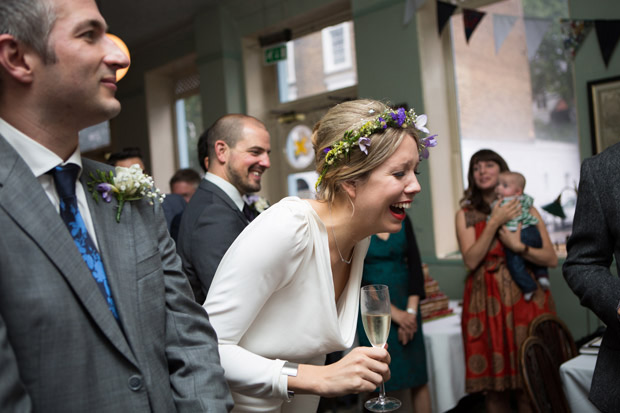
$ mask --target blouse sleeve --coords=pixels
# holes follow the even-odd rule
[[[407,263],[410,277],[409,278],[409,295],[418,295],[421,300],[425,298],[424,283],[424,278],[422,268],[422,263],[420,254],[410,218],[406,216],[405,223],[405,232],[407,243]]]
[[[252,396],[287,399],[287,377],[280,374],[285,360],[271,360],[251,352],[238,344],[272,294],[292,280],[306,253],[309,240],[308,220],[303,211],[296,211],[293,204],[286,206],[276,204],[263,213],[244,230],[230,247],[220,263],[209,291],[204,307],[217,334],[221,361],[229,385],[233,391]],[[269,341],[269,336],[265,335],[264,339]]]

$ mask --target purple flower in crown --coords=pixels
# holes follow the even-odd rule
[[[387,128],[387,124],[386,120],[382,117],[379,117],[378,119],[383,129],[386,129]]]
[[[359,146],[361,151],[367,155],[368,155],[368,149],[371,143],[370,138],[366,137],[361,137],[358,142]]]
[[[110,203],[112,199],[113,186],[111,184],[107,183],[100,183],[96,185],[96,189],[101,195],[105,202]]]
[[[405,109],[401,107],[401,108],[398,109],[397,114],[397,122],[399,127],[401,127],[406,120],[406,113]]]
[[[327,147],[323,149],[323,153],[327,154],[327,153],[331,151],[332,148],[331,147]]]
[[[434,147],[438,144],[436,138],[437,134],[435,134],[422,139],[420,143],[421,149],[420,153],[420,157],[424,159],[428,159],[429,155],[428,147]]]

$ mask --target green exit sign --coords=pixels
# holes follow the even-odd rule
[[[279,45],[267,48],[264,49],[264,63],[267,65],[274,64],[280,61],[287,60],[287,49],[286,44]]]

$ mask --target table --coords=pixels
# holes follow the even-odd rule
[[[600,412],[588,399],[591,384],[595,365],[597,359],[596,355],[583,354],[567,361],[560,366],[560,375],[565,393],[572,412]]]
[[[455,310],[455,314],[431,321],[423,322],[423,329],[425,342],[429,380],[429,388],[431,396],[432,409],[434,413],[444,412],[455,407],[461,398],[465,396],[465,359],[461,331],[461,310],[456,301],[451,301],[449,306]]]

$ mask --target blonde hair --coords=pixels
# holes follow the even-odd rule
[[[371,142],[367,155],[358,148],[351,149],[346,160],[329,166],[325,172],[322,180],[317,190],[317,198],[324,201],[333,202],[336,194],[340,189],[341,184],[347,181],[366,179],[372,170],[380,165],[392,155],[406,136],[411,136],[419,145],[419,138],[414,125],[409,125],[403,128],[388,127],[383,131],[374,133],[369,136]],[[365,99],[340,103],[330,109],[314,127],[312,139],[315,152],[316,170],[320,175],[324,170],[325,164],[325,152],[343,138],[344,134],[349,131],[358,129],[367,122],[374,119],[389,108],[385,103],[378,101]]]

